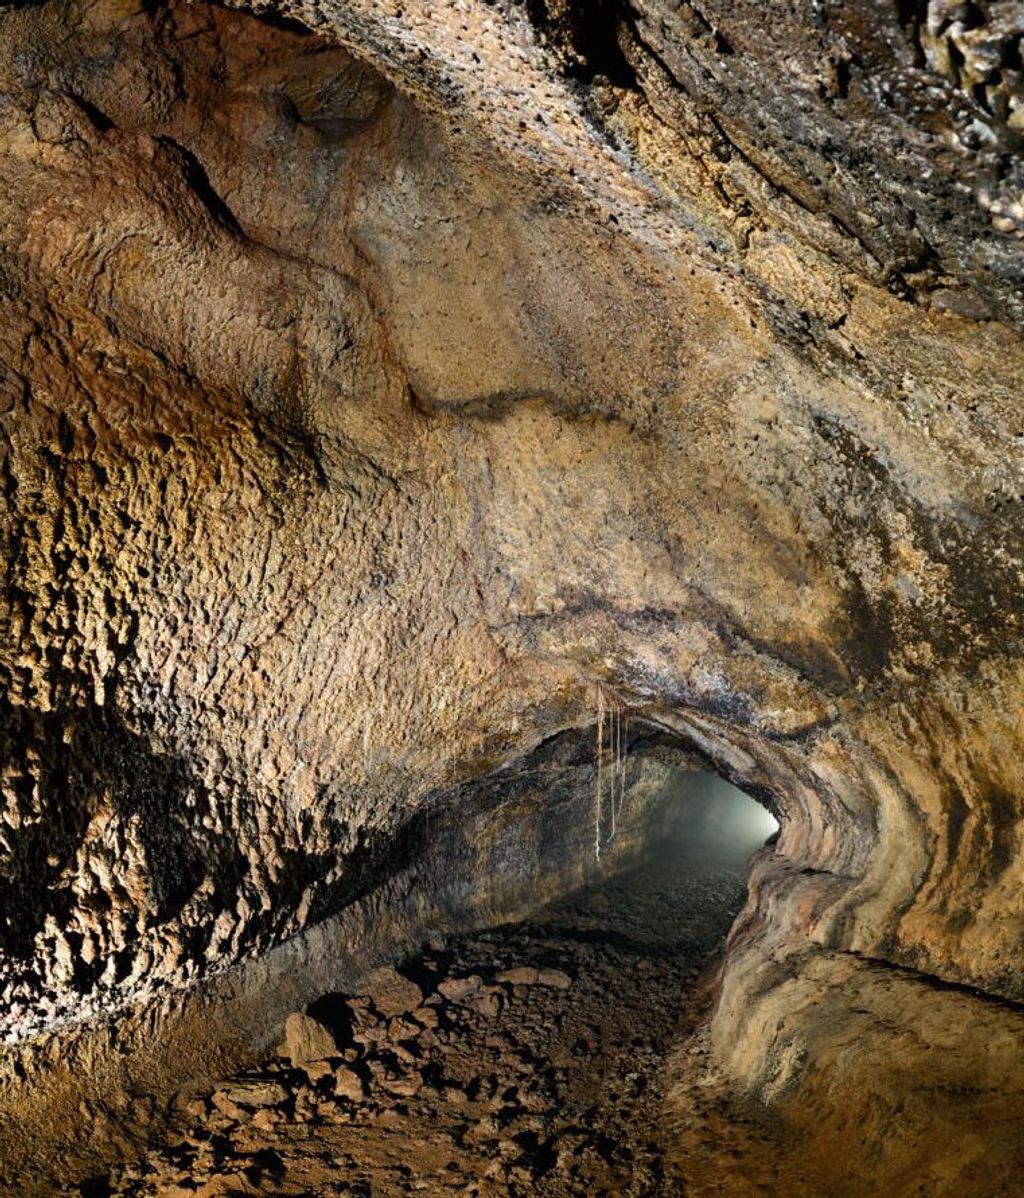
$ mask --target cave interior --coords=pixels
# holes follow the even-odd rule
[[[1016,1198],[1024,1130],[1024,9],[1016,0],[194,0],[17,0],[0,4],[0,877],[0,1193],[102,1197],[259,1195],[708,1198]]]

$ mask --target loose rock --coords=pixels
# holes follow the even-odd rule
[[[381,1013],[388,1017],[406,1014],[421,1006],[424,996],[422,990],[414,982],[400,974],[392,966],[385,966],[375,970],[361,979],[360,986],[361,992],[370,998]]]
[[[296,1067],[301,1067],[313,1062],[321,1061],[337,1054],[337,1046],[334,1036],[328,1028],[308,1014],[297,1012],[289,1015],[285,1022],[283,1043],[277,1049],[278,1055],[288,1060]]]

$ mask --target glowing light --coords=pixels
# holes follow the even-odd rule
[[[677,843],[683,852],[698,851],[725,858],[744,858],[780,829],[778,822],[767,809],[734,786],[717,776],[709,773],[680,773],[676,779],[681,807]]]

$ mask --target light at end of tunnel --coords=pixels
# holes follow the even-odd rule
[[[738,833],[752,841],[764,841],[779,831],[779,824],[775,817],[765,808],[754,801],[735,807],[731,814],[736,823]]]
[[[708,851],[716,851],[725,857],[745,856],[762,845],[779,830],[779,824],[771,812],[748,795],[720,777],[706,773],[685,775],[681,788],[687,812],[685,837],[690,844],[699,839]]]

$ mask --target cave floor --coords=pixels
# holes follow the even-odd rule
[[[700,1002],[697,983],[744,899],[743,862],[669,859],[583,890],[524,922],[426,947],[394,970],[377,971],[366,996],[325,995],[310,1009],[333,1033],[329,1056],[299,1039],[259,1071],[229,1078],[207,1093],[181,1100],[163,1134],[138,1162],[83,1187],[90,1195],[346,1195],[382,1198],[404,1194],[677,1196],[681,1190],[666,1164],[663,1126],[665,1056]]]

